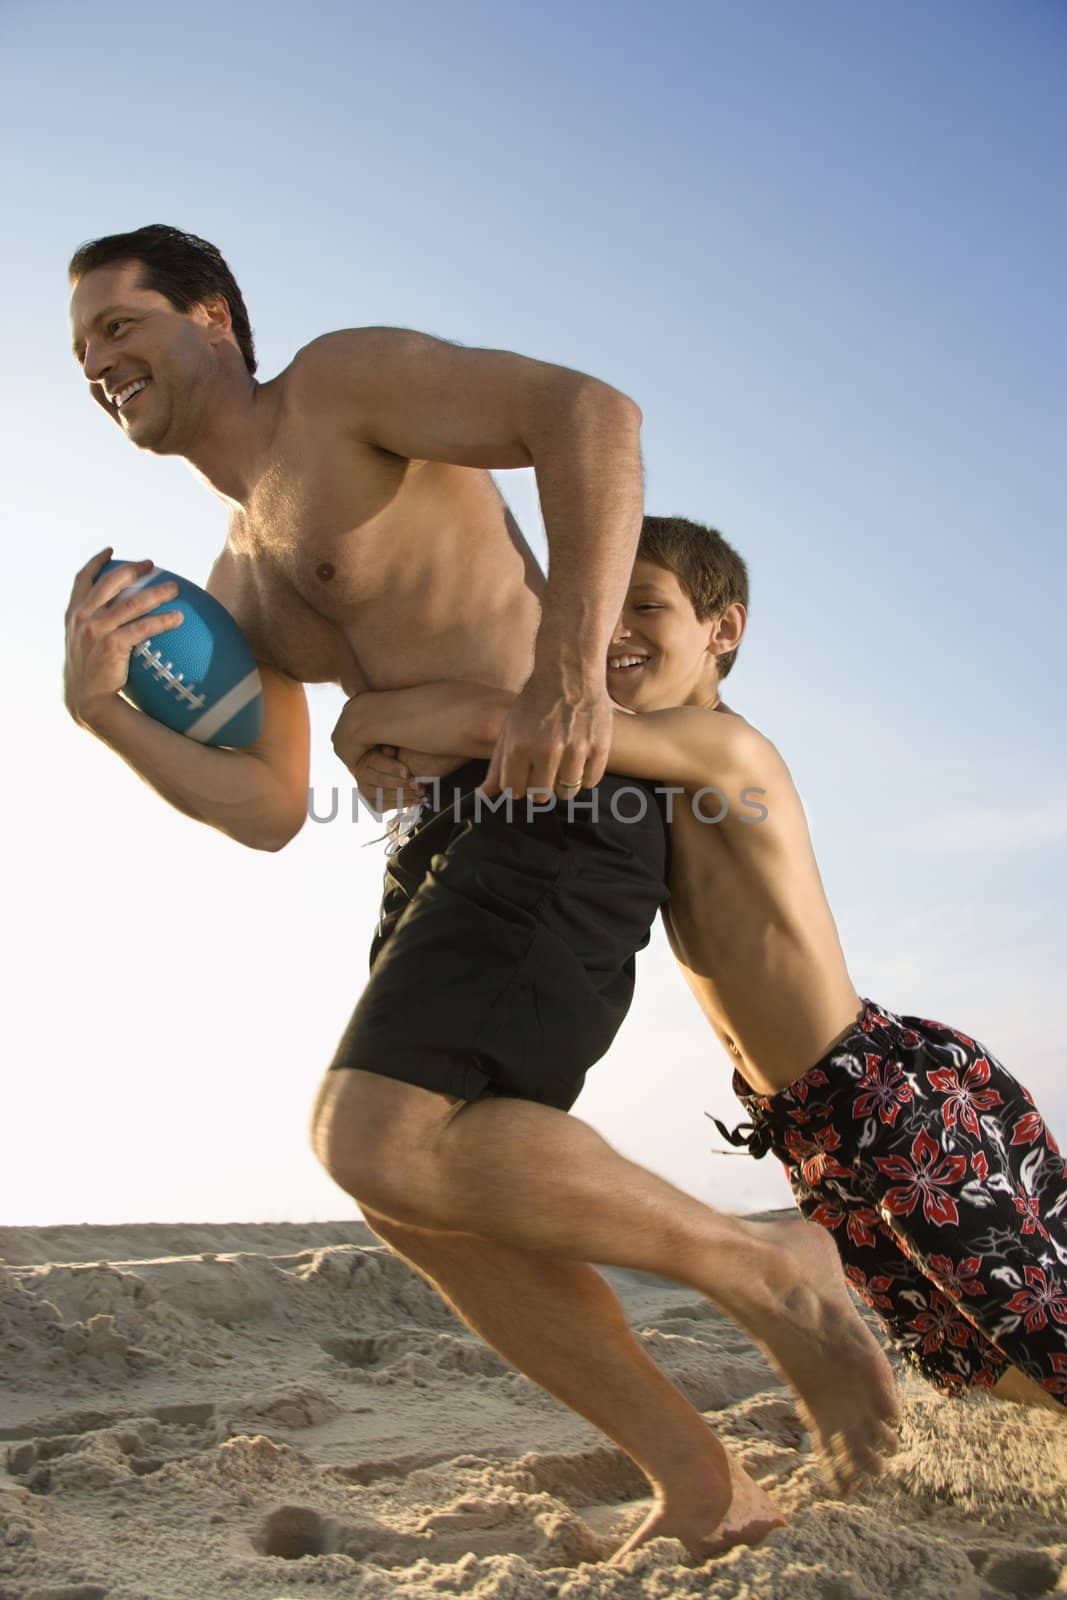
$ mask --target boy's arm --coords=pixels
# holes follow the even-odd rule
[[[728,712],[685,706],[638,714],[614,708],[609,769],[617,774],[682,785],[689,790],[737,776],[746,757],[754,758],[762,737],[744,720]],[[508,691],[464,681],[443,681],[411,689],[360,695],[349,702],[342,717],[351,718],[350,731],[366,744],[386,743],[433,754],[453,753],[488,759],[515,695]]]
[[[711,710],[697,706],[681,706],[644,713],[632,713],[615,707],[609,770],[618,774],[682,786],[689,791],[750,775],[755,769],[756,747],[767,743],[745,720],[726,710]]]
[[[334,748],[344,761],[344,752],[381,744],[400,746],[430,754],[489,758],[515,694],[464,680],[445,680],[408,689],[363,693],[349,699],[333,732]]]

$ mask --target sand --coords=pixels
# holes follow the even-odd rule
[[[1031,1412],[986,1398],[951,1403],[902,1372],[903,1447],[884,1480],[845,1502],[823,1483],[786,1391],[747,1339],[695,1293],[636,1272],[609,1271],[633,1326],[664,1368],[792,1519],[760,1545],[693,1567],[676,1541],[656,1540],[614,1569],[602,1561],[647,1511],[647,1484],[619,1450],[475,1341],[425,1284],[355,1222],[329,1224],[0,1229],[0,1549],[0,1600],[294,1600],[314,1593],[382,1600],[471,1596],[475,1600],[690,1600],[980,1600],[1067,1592],[1067,1425],[1053,1413]]]

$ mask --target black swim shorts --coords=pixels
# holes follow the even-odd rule
[[[666,899],[667,833],[652,786],[608,774],[596,788],[543,810],[529,806],[526,797],[488,801],[474,792],[488,770],[486,761],[472,761],[442,780],[437,805],[388,860],[379,925],[371,950],[371,973],[330,1068],[359,1068],[471,1101],[485,1095],[521,1097],[566,1110],[577,1100],[587,1069],[606,1052],[627,1012],[633,993],[635,952],[647,944],[652,920]]]

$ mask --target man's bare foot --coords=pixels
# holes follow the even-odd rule
[[[612,1557],[609,1564],[614,1565],[638,1547],[657,1537],[670,1537],[680,1540],[695,1561],[702,1562],[719,1555],[740,1544],[756,1544],[775,1528],[787,1525],[785,1518],[773,1501],[735,1460],[729,1459],[730,1499],[724,1511],[711,1510],[707,1499],[701,1505],[699,1496],[668,1500],[655,1505],[645,1520]],[[713,1500],[721,1502],[721,1493],[716,1493]]]
[[[860,1479],[877,1477],[884,1469],[884,1457],[896,1451],[899,1410],[892,1370],[884,1352],[855,1309],[833,1240],[816,1224],[799,1219],[773,1223],[742,1223],[743,1227],[775,1251],[765,1274],[754,1270],[750,1282],[751,1297],[726,1307],[761,1345],[777,1369],[799,1395],[803,1417],[838,1488],[846,1489]]]

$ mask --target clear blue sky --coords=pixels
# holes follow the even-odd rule
[[[751,628],[730,684],[732,702],[770,733],[795,768],[857,985],[894,1009],[944,1017],[983,1038],[1033,1089],[1061,1134],[1067,1134],[1063,1064],[1067,782],[1063,749],[1064,329],[1067,10],[1054,0],[562,5],[185,5],[180,11],[9,0],[0,14],[0,113],[5,145],[6,462],[9,817],[4,832],[11,995],[2,1020],[8,1126],[16,1130],[0,1211],[16,1222],[346,1215],[348,1207],[306,1150],[306,1108],[362,983],[380,861],[366,829],[310,827],[280,857],[255,856],[172,813],[65,717],[60,698],[62,615],[74,570],[105,542],[201,579],[224,536],[224,512],[179,463],[138,456],[90,402],[67,348],[65,260],[83,238],[162,220],[216,241],[241,281],[268,376],[305,340],[335,326],[391,322],[586,368],[630,391],[643,407],[648,508],[716,521],[750,560],[754,592]],[[705,1109],[732,1116],[723,1058],[657,943],[645,958],[634,1012],[577,1108],[620,1146],[704,1197],[737,1207],[781,1201],[787,1191],[769,1165],[710,1159]],[[344,780],[328,746],[338,695],[314,690],[317,787]],[[530,530],[538,523],[528,474],[500,476]]]

